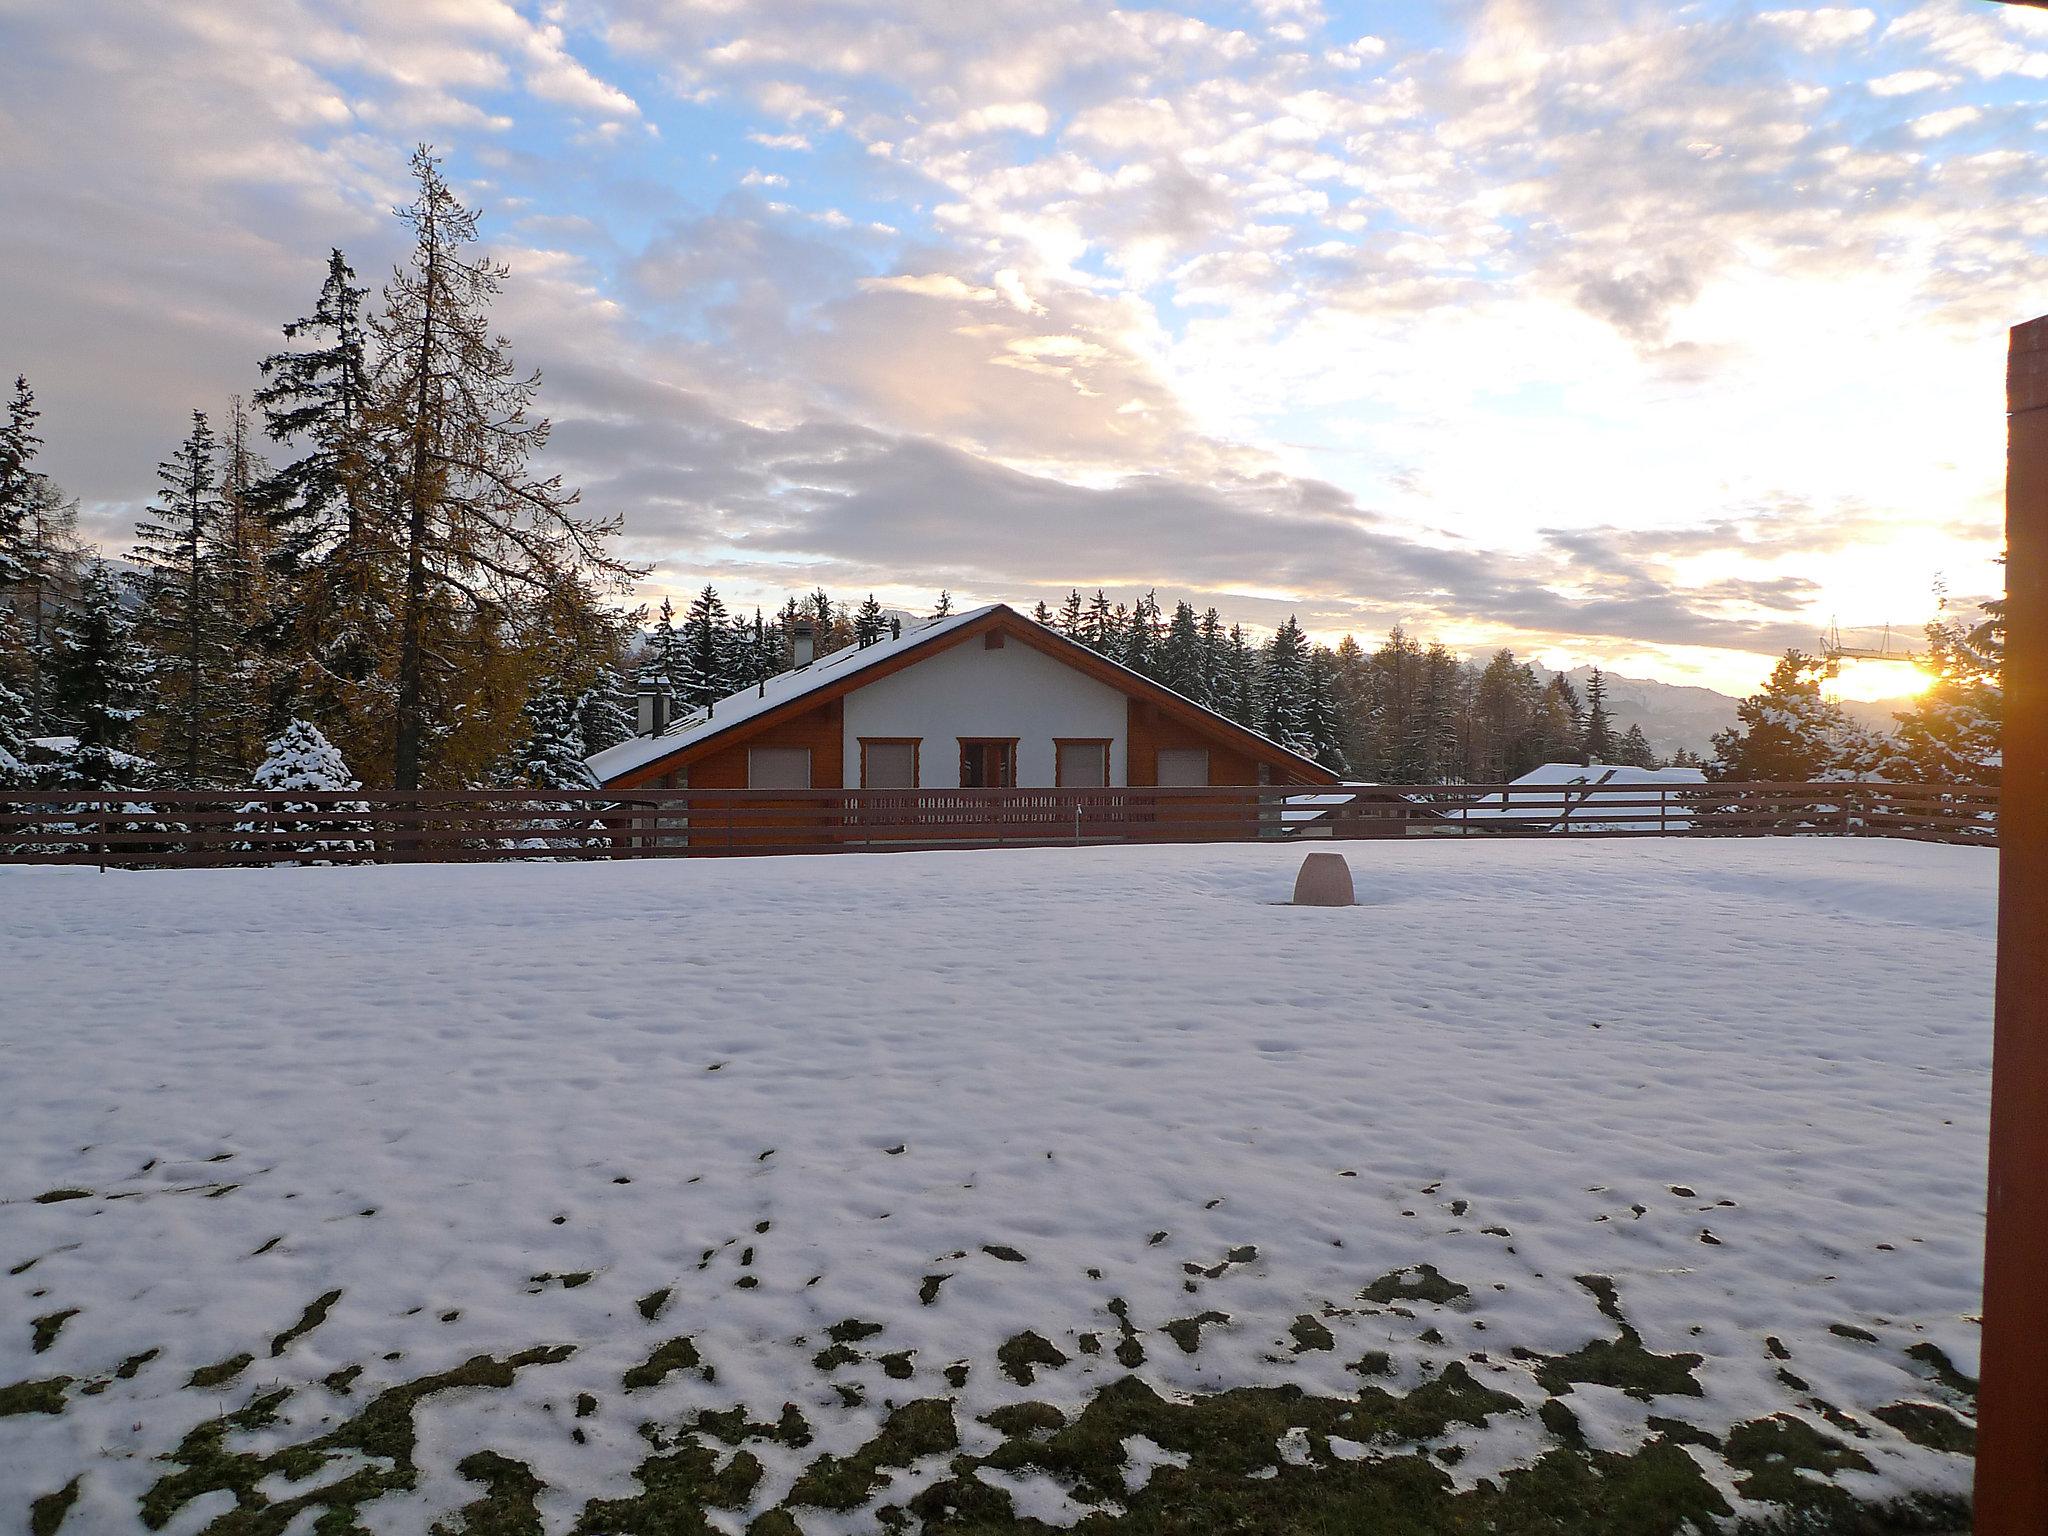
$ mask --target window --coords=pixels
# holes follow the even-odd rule
[[[760,789],[807,789],[811,787],[811,752],[809,748],[774,747],[753,747],[748,749],[748,787]]]
[[[861,787],[865,789],[913,789],[918,787],[919,738],[861,738]]]
[[[1108,739],[1056,739],[1055,787],[1068,788],[1107,788],[1110,743]]]
[[[960,738],[960,788],[1009,788],[1015,785],[1016,739]]]
[[[1162,748],[1157,755],[1157,784],[1161,787],[1205,787],[1209,785],[1209,752],[1204,749]]]

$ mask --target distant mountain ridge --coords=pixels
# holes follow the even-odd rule
[[[1682,747],[1707,759],[1713,757],[1712,736],[1735,725],[1740,699],[1700,686],[1671,684],[1602,670],[1608,688],[1608,705],[1620,731],[1639,724],[1658,756],[1667,760]],[[1886,734],[1896,727],[1895,714],[1909,705],[1905,698],[1879,701],[1843,701],[1842,708],[1854,722]],[[1575,667],[1564,673],[1583,697],[1592,666]],[[1533,669],[1544,682],[1555,673],[1539,664]]]

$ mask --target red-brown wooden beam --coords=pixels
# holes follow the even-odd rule
[[[1976,1536],[2038,1536],[2048,1529],[2048,316],[2012,329],[2008,367],[2007,610],[1998,947],[1975,1508]]]

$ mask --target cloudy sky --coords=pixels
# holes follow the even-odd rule
[[[117,546],[189,410],[251,391],[280,323],[309,309],[332,245],[375,282],[396,258],[407,149],[430,140],[515,275],[500,317],[558,424],[552,457],[595,510],[621,512],[652,597],[713,581],[745,605],[815,584],[920,609],[942,585],[964,601],[1154,587],[1259,627],[1292,612],[1322,636],[1403,625],[1453,642],[1735,689],[1826,623],[1918,622],[1938,574],[1959,594],[1997,583],[2004,329],[2048,308],[2048,14],[1964,0],[1866,8],[1489,0],[1361,5],[1282,0],[1128,9],[1061,0],[113,0],[0,0],[0,370],[28,373],[46,408],[47,465]]]

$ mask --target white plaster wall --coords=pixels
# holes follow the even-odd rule
[[[858,787],[860,737],[920,737],[920,788],[958,787],[958,737],[1016,737],[1018,787],[1053,787],[1055,780],[1055,738],[1109,738],[1109,783],[1126,784],[1127,701],[1124,694],[1011,638],[1001,649],[989,650],[976,636],[846,695],[844,741],[847,787]]]

